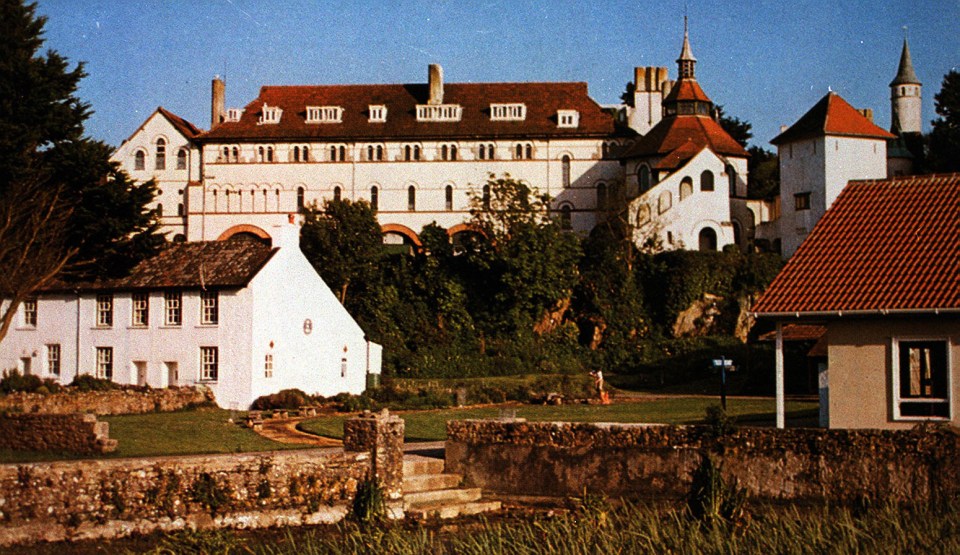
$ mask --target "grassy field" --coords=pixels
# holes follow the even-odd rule
[[[229,420],[244,413],[219,409],[205,408],[191,411],[100,417],[110,423],[110,437],[118,440],[118,450],[99,458],[135,457],[142,456],[250,452],[302,448],[303,446],[273,442]],[[71,454],[20,452],[0,450],[0,462],[24,462],[81,458]]]
[[[405,437],[407,441],[439,441],[445,439],[446,422],[451,419],[498,418],[506,410],[508,415],[535,421],[603,422],[689,424],[702,422],[707,407],[718,404],[716,398],[692,397],[672,397],[605,405],[564,405],[556,406],[522,405],[436,410],[398,413],[405,421]],[[747,425],[773,425],[775,404],[771,399],[738,398],[728,400],[728,414],[736,417],[738,422]],[[299,427],[305,431],[328,437],[342,438],[343,420],[348,416],[331,416],[304,421]],[[804,425],[815,425],[817,410],[817,402],[794,401],[786,403],[788,420],[801,420]]]

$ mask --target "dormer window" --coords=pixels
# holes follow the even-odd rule
[[[526,112],[526,106],[522,103],[512,103],[508,104],[490,104],[490,117],[491,121],[521,121],[525,120]]]
[[[438,122],[447,122],[460,121],[462,114],[462,106],[453,104],[441,104],[437,105],[417,105],[416,110],[417,121]]]
[[[557,117],[558,127],[563,128],[576,128],[579,124],[579,112],[575,110],[558,110]]]
[[[226,111],[225,122],[239,122],[241,118],[242,114],[244,110],[239,108],[231,108]]]
[[[383,105],[368,105],[369,118],[369,122],[373,123],[377,123],[386,122],[387,114],[387,107]]]
[[[343,108],[338,106],[307,106],[306,111],[306,123],[342,123]]]
[[[264,104],[261,111],[261,115],[258,120],[258,124],[275,124],[279,123],[282,115],[282,110],[278,107],[271,107],[266,104]]]

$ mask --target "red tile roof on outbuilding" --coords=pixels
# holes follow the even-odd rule
[[[879,313],[890,311],[919,312],[960,309],[960,174],[897,177],[887,180],[853,181],[846,187],[752,309],[760,316],[817,315],[858,312]]]
[[[894,139],[894,135],[872,123],[869,119],[834,92],[830,92],[819,101],[792,126],[770,141],[773,145],[779,145],[819,136],[831,135],[848,136],[881,139]]]
[[[657,124],[632,147],[623,154],[620,158],[649,157],[665,156],[681,148],[692,157],[705,147],[720,155],[736,156],[745,158],[750,156],[746,150],[735,140],[711,117],[692,115],[676,115],[666,117]],[[679,167],[680,162],[671,167]]]
[[[443,103],[462,105],[462,119],[454,122],[417,122],[415,106],[428,103],[429,91],[427,84],[282,86],[263,86],[257,99],[248,104],[238,122],[225,122],[203,136],[201,140],[214,141],[285,139],[356,140],[379,141],[393,139],[448,138],[513,138],[607,136],[615,133],[615,118],[588,96],[587,84],[582,82],[563,83],[450,83],[444,85]],[[527,107],[524,121],[491,121],[489,104],[522,103]],[[306,123],[306,106],[338,106],[343,108],[342,123]],[[578,110],[580,124],[575,128],[557,127],[557,110]],[[263,104],[284,110],[278,124],[257,124]],[[387,109],[386,122],[369,122],[369,105],[384,105]]]
[[[95,282],[73,283],[56,282],[44,288],[41,292],[74,291],[137,290],[217,288],[238,288],[246,286],[271,258],[277,249],[255,240],[235,239],[222,241],[189,242],[170,245],[155,256],[140,263],[126,277]]]

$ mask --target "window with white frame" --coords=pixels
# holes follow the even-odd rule
[[[265,378],[272,378],[274,371],[274,358],[272,353],[266,353],[264,361],[264,374]]]
[[[420,145],[411,145],[407,144],[403,148],[404,161],[419,161],[421,158],[421,149]]]
[[[892,352],[893,355],[894,413],[895,419],[909,420],[930,419],[947,419],[951,417],[949,342],[945,339],[916,339],[894,338]]]
[[[113,374],[113,347],[96,347],[96,378],[103,379],[112,380]]]
[[[144,327],[148,326],[149,320],[149,293],[133,293],[131,297],[132,303],[131,325],[134,327]]]
[[[24,327],[36,327],[38,319],[38,300],[35,298],[27,298],[22,303],[22,323]]]
[[[495,148],[494,144],[490,143],[480,143],[478,150],[478,155],[479,159],[484,160],[495,160]]]
[[[383,105],[368,105],[369,118],[369,122],[385,122],[387,117],[387,107]]]
[[[183,170],[187,169],[188,152],[186,148],[182,148],[177,151],[176,170]]]
[[[219,306],[218,291],[201,291],[201,324],[206,325],[217,325],[219,316]]]
[[[145,170],[146,160],[146,153],[142,150],[137,150],[134,156],[134,170]]]
[[[166,163],[165,165],[166,158],[166,141],[162,138],[157,138],[156,145],[155,152],[156,150],[155,167],[156,170],[166,170]]]
[[[276,124],[280,122],[283,110],[278,107],[273,107],[269,106],[265,103],[261,110],[261,114],[258,120],[257,124]]]
[[[339,106],[307,106],[306,111],[306,123],[342,123],[343,108]]]
[[[345,378],[347,374],[348,365],[348,361],[346,357],[341,358],[341,378]]]
[[[238,108],[231,108],[226,110],[225,122],[239,122],[243,113],[244,109]]]
[[[453,104],[442,104],[438,105],[416,105],[416,117],[417,121],[435,122],[441,122],[460,121],[462,114],[462,106]]]
[[[514,150],[514,159],[533,159],[533,149],[532,144],[528,143],[516,143]]]
[[[345,145],[331,145],[329,148],[330,155],[329,160],[335,162],[339,161],[340,162],[346,161],[346,149]]]
[[[53,375],[59,376],[61,372],[61,348],[60,344],[47,344],[47,373]]]
[[[99,327],[111,327],[113,324],[113,294],[101,294],[97,295],[96,304],[96,325]]]
[[[579,112],[575,110],[558,110],[557,117],[558,127],[565,128],[576,128],[579,124]]]
[[[458,158],[458,149],[457,145],[453,144],[443,144],[440,148],[440,156],[442,160],[447,161],[456,161]]]
[[[205,346],[207,347],[200,347],[200,381],[210,382],[214,382],[218,380],[219,359],[218,354],[218,347]]]
[[[164,321],[165,325],[172,326],[178,326],[182,325],[182,293],[179,291],[166,291],[164,294],[164,310],[165,314]]]
[[[520,121],[525,120],[526,112],[526,106],[522,103],[498,103],[490,105],[490,119],[493,121]]]

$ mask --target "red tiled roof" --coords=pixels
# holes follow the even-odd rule
[[[56,282],[44,288],[41,292],[78,291],[127,290],[213,287],[224,288],[245,287],[278,250],[260,242],[252,240],[237,239],[222,241],[189,242],[170,245],[155,256],[140,263],[126,277],[95,282],[75,283]]]
[[[752,309],[760,315],[829,313],[861,311],[923,311],[960,308],[960,174],[941,175],[900,177],[887,180],[852,181],[843,191]]]
[[[457,122],[417,122],[416,105],[427,103],[429,92],[427,84],[284,86],[263,86],[258,98],[248,104],[239,122],[225,122],[203,136],[203,140],[313,139],[332,140],[366,140],[377,141],[389,138],[548,137],[600,136],[614,134],[615,118],[588,96],[587,83],[452,83],[444,85],[443,103],[462,105],[462,119]],[[525,103],[527,118],[523,121],[490,121],[490,103]],[[339,106],[343,108],[342,123],[305,124],[306,106]],[[257,120],[264,104],[281,108],[283,112],[279,123],[258,125]],[[575,128],[558,128],[557,123],[557,110],[579,110],[579,126]],[[368,105],[386,105],[388,113],[385,123],[369,123]]]
[[[830,92],[819,101],[792,126],[770,141],[773,145],[779,145],[809,138],[828,135],[853,136],[882,139],[892,139],[896,136],[875,125],[861,113],[834,92]]]
[[[182,134],[188,139],[192,139],[203,133],[203,130],[197,127],[190,122],[176,115],[162,107],[158,107],[157,111],[169,120],[172,125]]]
[[[784,341],[817,341],[826,333],[827,328],[821,325],[801,324],[787,324],[782,327],[782,336]],[[759,341],[775,341],[776,337],[776,331],[770,331],[759,336]]]
[[[674,103],[678,101],[689,101],[712,102],[695,79],[679,79],[672,88],[665,99],[663,100],[663,104]]]
[[[686,115],[674,115],[663,119],[621,156],[623,158],[667,156],[682,147],[691,157],[704,148],[709,148],[717,154],[749,158],[747,151],[737,142],[714,120],[708,116]],[[678,161],[677,168],[684,159]]]

